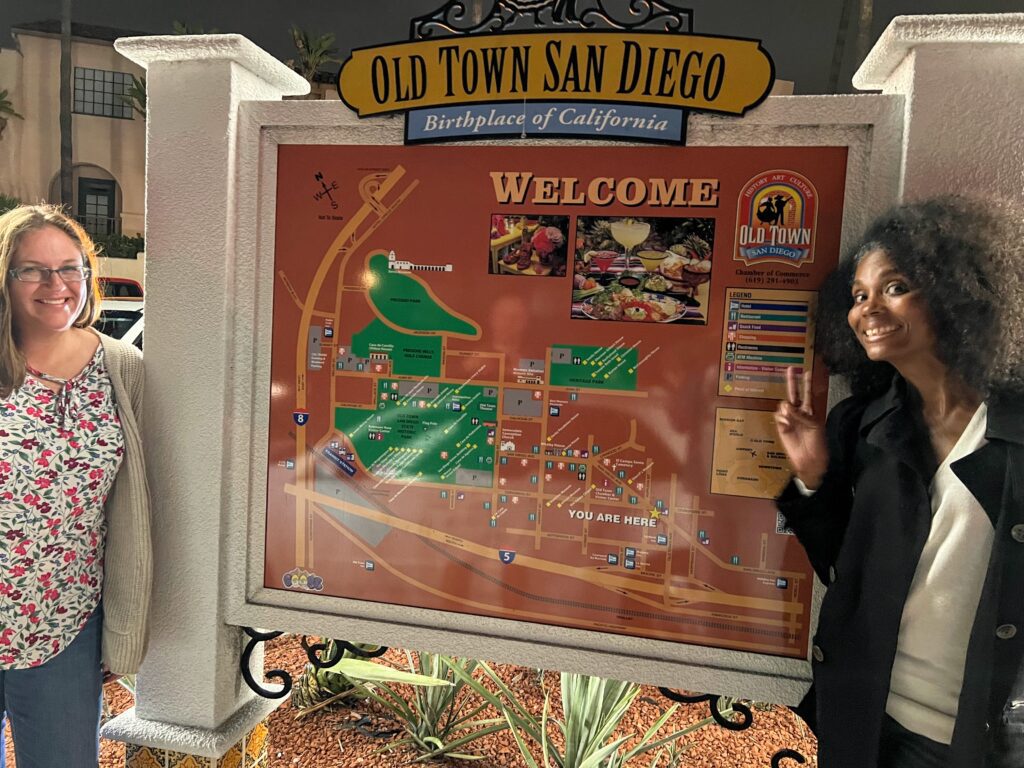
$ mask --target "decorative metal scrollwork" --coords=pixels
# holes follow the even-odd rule
[[[249,627],[242,627],[243,632],[250,638],[242,652],[240,663],[242,677],[251,690],[263,698],[274,699],[284,698],[291,691],[293,683],[291,676],[283,670],[272,670],[265,673],[267,678],[279,680],[283,687],[279,690],[266,689],[254,679],[250,668],[251,656],[257,644],[275,639],[284,633],[280,631],[261,632]]]
[[[800,753],[791,749],[784,749],[775,753],[771,759],[771,768],[781,768],[781,760],[788,758],[793,760],[800,764],[806,764],[806,758]]]
[[[667,688],[659,687],[659,691],[670,700],[682,703],[692,703],[709,702],[710,713],[715,722],[722,727],[732,731],[739,731],[749,729],[753,724],[753,713],[749,707],[738,701],[733,702],[725,708],[739,713],[743,718],[739,721],[730,720],[722,711],[721,701],[724,697],[711,694],[685,695]]]
[[[322,659],[319,654],[327,649],[329,644],[325,642],[309,644],[306,635],[300,638],[300,644],[304,650],[310,663],[318,670],[332,667],[340,661],[345,651],[349,651],[352,655],[367,659],[380,657],[389,649],[385,646],[380,646],[371,651],[361,648],[346,641],[334,639],[334,650],[332,655],[326,659]]]
[[[558,31],[575,29],[673,32],[692,33],[692,11],[665,0],[451,0],[434,12],[412,20],[411,39],[417,39],[511,31]]]

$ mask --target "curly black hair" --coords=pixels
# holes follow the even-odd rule
[[[899,205],[873,222],[852,252],[824,282],[818,303],[816,346],[832,373],[846,377],[855,396],[875,396],[889,388],[895,370],[887,363],[870,361],[847,324],[847,315],[852,305],[851,287],[858,263],[867,254],[880,249],[923,297],[939,344],[936,353],[941,361],[984,397],[992,393],[1024,394],[1024,214],[1017,205],[1006,201],[972,199],[960,196],[946,196]]]

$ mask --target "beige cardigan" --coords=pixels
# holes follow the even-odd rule
[[[150,502],[142,451],[140,428],[143,386],[143,368],[141,352],[133,346],[99,333],[124,435],[124,458],[106,502],[107,531],[104,560],[102,657],[108,668],[119,675],[136,673],[147,645],[147,625],[152,579],[152,551],[150,525]]]

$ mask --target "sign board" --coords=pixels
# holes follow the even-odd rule
[[[774,62],[757,40],[692,34],[693,12],[656,0],[640,3],[623,0],[600,0],[592,4],[560,0],[531,0],[527,2],[480,2],[471,10],[458,0],[452,0],[433,13],[413,20],[410,41],[355,49],[339,70],[337,84],[340,99],[361,117],[405,112],[407,144],[504,136],[582,136],[684,144],[687,109],[739,116],[763,101],[774,82]]]
[[[320,145],[299,143],[277,146],[273,305],[263,587],[278,593],[310,593],[351,606],[394,606],[468,628],[480,617],[505,620],[524,637],[539,637],[552,628],[797,659],[806,659],[811,625],[812,572],[798,543],[780,525],[772,500],[789,474],[771,422],[787,367],[810,368],[822,393],[827,375],[811,354],[816,290],[838,260],[847,160],[846,147],[637,147]]]

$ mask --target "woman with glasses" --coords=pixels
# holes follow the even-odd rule
[[[823,768],[1019,768],[1024,765],[1024,270],[1024,216],[1012,206],[952,197],[904,204],[878,219],[820,291],[817,342],[831,373],[846,377],[853,395],[833,407],[823,428],[811,405],[810,381],[789,373],[789,397],[777,407],[776,424],[796,477],[777,502],[827,588],[812,651],[814,690],[798,711],[814,724]]]
[[[143,377],[140,351],[91,329],[99,313],[94,246],[82,228],[56,208],[23,205],[0,216],[0,435],[0,705],[11,725],[18,768],[95,768],[98,762],[98,732],[102,685],[106,676],[135,673],[143,657],[151,574],[149,505],[139,430]],[[0,768],[4,753],[0,730]]]

